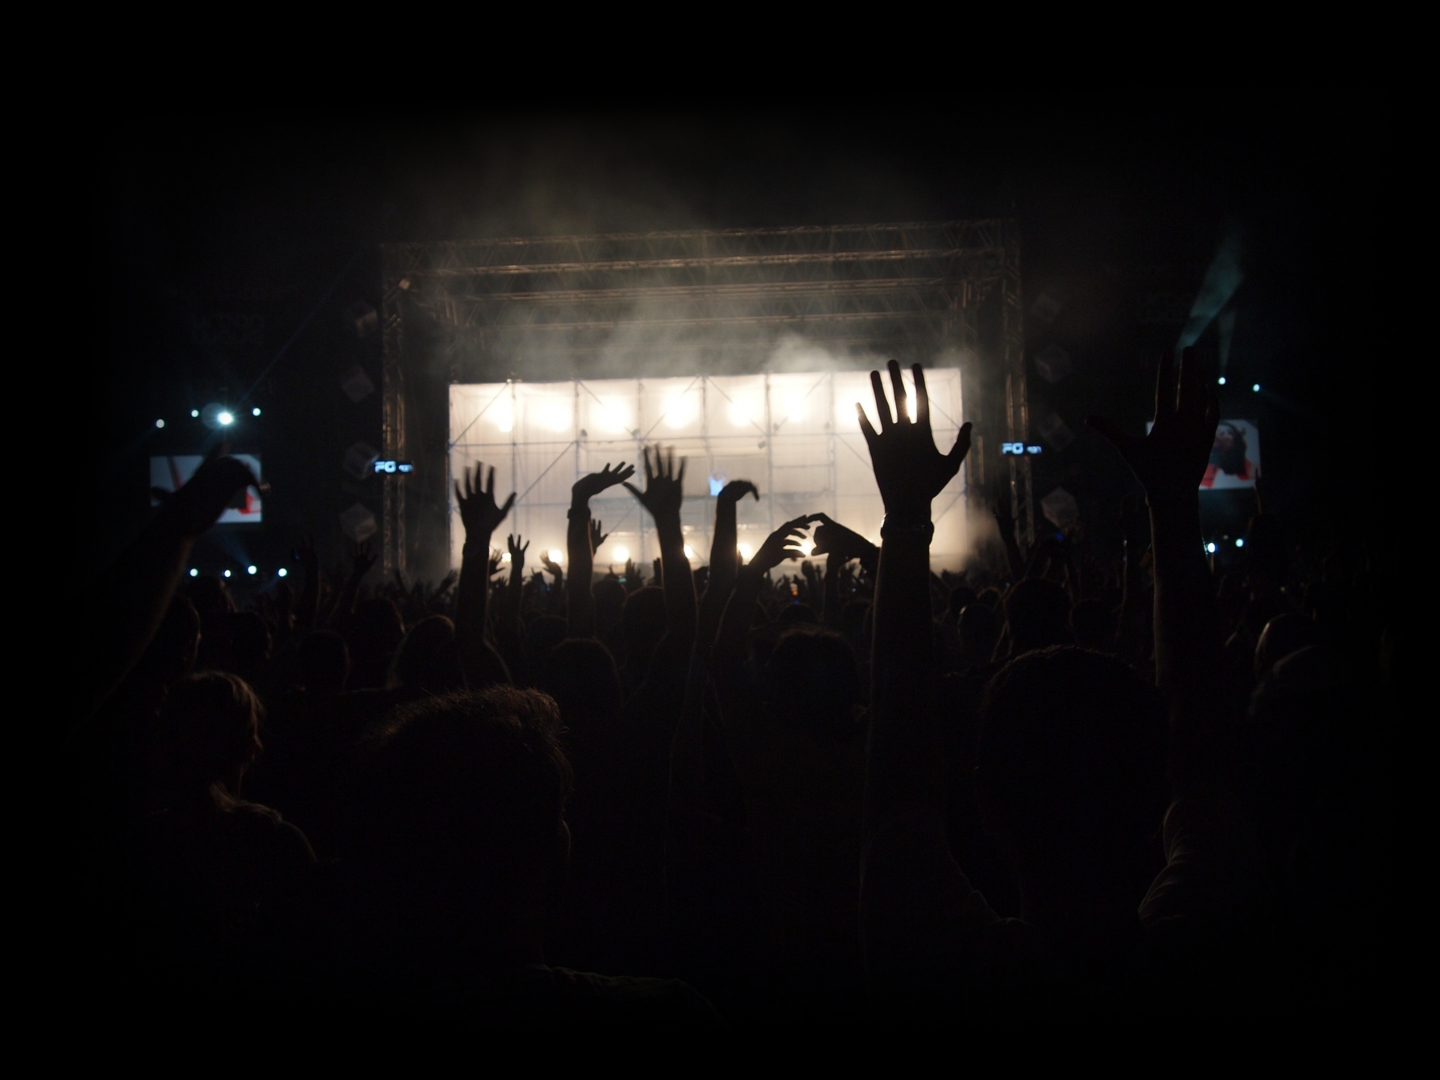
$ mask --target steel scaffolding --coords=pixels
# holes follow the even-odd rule
[[[922,361],[952,349],[981,366],[1000,391],[976,396],[1006,403],[990,410],[989,431],[1004,430],[1007,441],[1028,439],[1018,226],[1009,220],[637,233],[394,244],[383,246],[384,454],[444,470],[443,460],[411,428],[419,411],[406,401],[427,381],[488,381],[526,374],[536,356],[578,378],[614,372],[616,354],[649,374],[683,354],[683,369],[672,372],[759,372],[779,335],[791,333],[860,365],[885,354]],[[384,480],[384,557],[386,569],[405,568],[412,549],[403,478]],[[1010,459],[1009,484],[1023,543],[1032,537],[1029,462]],[[988,452],[975,456],[979,476],[984,477]]]

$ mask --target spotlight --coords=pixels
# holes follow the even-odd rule
[[[688,545],[684,545],[684,554],[687,560],[695,558],[694,552],[691,546],[687,544]]]
[[[232,572],[228,569],[223,570],[223,577],[228,578],[232,577]]]
[[[277,571],[277,576],[282,578],[288,576],[288,571],[285,567],[280,567]]]
[[[1220,376],[1217,381],[1218,385],[1225,386],[1227,381],[1225,376]]]
[[[189,571],[189,576],[194,577],[198,577],[199,572],[197,568],[192,567]]]
[[[1215,542],[1209,542],[1205,544],[1205,549],[1207,553],[1212,554],[1216,552],[1217,548]]]
[[[227,410],[222,410],[217,414],[216,419],[221,426],[229,426],[233,424],[235,419],[233,414]]]
[[[200,418],[200,410],[196,409],[192,409],[190,413],[192,418]]]
[[[165,421],[162,419],[157,419],[155,422],[155,427],[158,429],[163,429],[165,426]]]
[[[553,549],[548,552],[548,554],[551,560],[556,563],[559,564],[563,563],[564,553],[557,549]]]
[[[814,541],[808,538],[799,541],[797,545],[806,559],[812,554],[814,547]]]
[[[254,576],[257,572],[257,567],[253,564],[247,566],[247,574]]]
[[[750,544],[745,543],[738,544],[738,551],[742,558],[748,562],[754,554]]]
[[[1237,537],[1235,541],[1235,546],[1238,548],[1243,548],[1245,544],[1244,538],[1239,538]]]
[[[512,554],[508,551],[501,554],[501,563],[508,566],[512,561]]]
[[[254,407],[252,410],[252,416],[257,417],[261,416],[261,409],[258,407]]]
[[[619,562],[627,562],[630,558],[630,552],[628,548],[622,545],[617,544],[612,549],[614,561]]]
[[[1258,382],[1252,385],[1252,391],[1257,393],[1261,391],[1261,386]]]

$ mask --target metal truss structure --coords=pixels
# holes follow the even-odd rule
[[[417,392],[432,394],[457,381],[762,371],[778,339],[789,333],[858,367],[888,355],[927,361],[949,350],[994,388],[974,397],[992,404],[983,427],[1012,441],[1028,438],[1018,227],[1012,220],[536,237],[387,245],[383,246],[384,450],[387,457],[412,458],[422,468],[444,469],[443,459],[416,430]],[[384,557],[386,569],[404,568],[414,552],[403,477],[385,478]],[[1023,543],[1033,535],[1028,461],[1010,458],[1008,480]],[[1000,464],[992,448],[981,447],[971,470],[972,483]]]

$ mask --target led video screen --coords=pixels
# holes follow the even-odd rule
[[[707,562],[713,527],[714,494],[730,479],[753,480],[762,494],[759,503],[747,498],[739,506],[739,547],[748,557],[779,524],[805,513],[823,512],[878,543],[883,511],[854,407],[860,401],[874,420],[872,392],[868,372],[820,372],[540,383],[455,384],[450,387],[450,441],[448,465],[452,481],[478,463],[495,468],[497,499],[516,491],[517,505],[501,529],[530,541],[530,563],[538,567],[540,550],[563,554],[571,486],[579,476],[624,461],[637,466],[636,486],[643,486],[642,446],[661,444],[687,460],[682,525],[696,565]],[[590,503],[608,536],[596,554],[596,572],[621,571],[627,558],[646,563],[660,553],[649,517],[624,487],[614,487]],[[964,489],[964,468],[933,503],[936,531],[932,553],[938,561],[958,563],[967,547]],[[946,451],[953,443],[962,417],[959,369],[936,368],[926,371],[937,446]],[[459,567],[464,537],[451,487],[450,541],[452,565]],[[493,541],[503,551],[502,534]]]
[[[150,488],[173,493],[190,479],[205,459],[200,455],[171,455],[150,457]],[[258,492],[253,488],[248,488],[236,495],[218,519],[217,524],[260,524],[262,520],[262,501]],[[251,454],[238,453],[231,455],[246,464],[258,479],[263,480],[260,457]],[[152,505],[158,505],[158,500],[152,496]]]

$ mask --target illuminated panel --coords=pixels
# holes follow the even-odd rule
[[[822,511],[878,543],[883,511],[854,409],[858,400],[874,418],[873,393],[867,372],[788,373],[632,380],[579,380],[561,383],[458,384],[450,386],[450,478],[479,463],[495,470],[498,501],[515,491],[518,503],[502,528],[530,542],[531,562],[538,568],[540,550],[564,550],[571,484],[583,474],[627,462],[637,466],[636,486],[643,486],[642,446],[662,445],[687,461],[682,524],[697,565],[707,561],[713,528],[714,495],[728,480],[752,480],[761,491],[761,501],[745,500],[739,505],[739,544],[752,552],[780,523],[803,514]],[[622,486],[591,500],[592,510],[609,535],[596,556],[597,571],[622,570],[627,557],[646,564],[659,554],[650,519]],[[968,549],[962,472],[934,502],[936,536],[932,551],[936,561],[955,566]],[[936,442],[943,452],[953,444],[961,414],[961,383],[957,369],[926,370]],[[464,535],[451,493],[451,561],[458,568]],[[492,541],[503,550],[503,534]]]

